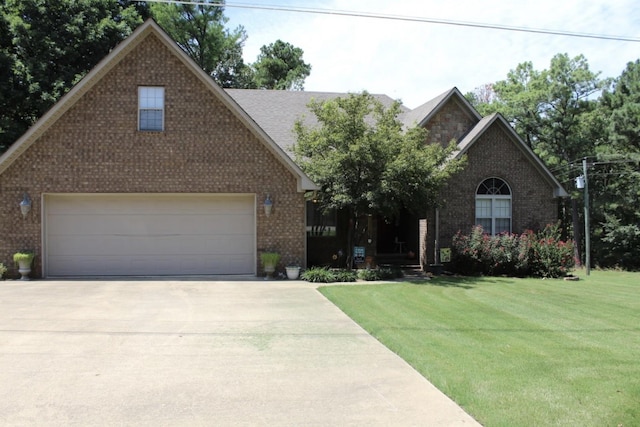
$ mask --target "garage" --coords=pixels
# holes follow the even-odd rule
[[[130,276],[244,274],[255,274],[256,252],[255,195],[184,194],[44,194],[43,199],[44,233],[43,267],[46,276]]]

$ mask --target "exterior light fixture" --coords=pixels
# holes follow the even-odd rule
[[[19,205],[20,207],[21,213],[25,219],[27,215],[30,211],[32,206],[32,202],[27,193],[25,192],[22,200]]]
[[[273,206],[273,202],[268,194],[263,204],[264,208],[265,215],[268,217],[272,214],[271,213]]]

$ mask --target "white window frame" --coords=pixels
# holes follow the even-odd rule
[[[494,235],[506,232],[511,233],[513,221],[512,216],[512,209],[513,205],[512,200],[512,192],[510,187],[507,182],[500,178],[491,177],[484,180],[477,186],[475,198],[475,221],[476,225],[483,225],[481,220],[485,221],[490,219],[491,223],[491,230],[484,230],[487,234]],[[501,181],[508,191],[508,194],[478,194],[479,191],[482,185],[491,179]],[[489,200],[489,206],[490,216],[479,216],[479,201],[485,202]],[[496,232],[496,220],[509,220],[509,225],[508,230],[501,229],[500,231]],[[503,203],[504,201],[508,201],[508,213],[505,215]]]
[[[165,113],[164,109],[165,105],[165,92],[164,87],[154,86],[140,86],[138,89],[138,130],[148,132],[160,132],[164,131],[165,125]],[[144,112],[153,112],[151,111],[160,112],[161,116],[159,127],[143,127],[143,123],[142,116]]]

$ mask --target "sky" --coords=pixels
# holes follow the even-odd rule
[[[629,62],[640,58],[640,42],[624,42],[516,32],[417,22],[241,8],[232,5],[273,5],[323,9],[436,19],[626,37],[640,39],[640,1],[633,0],[336,0],[227,0],[225,14],[229,19],[228,28],[243,26],[248,36],[244,50],[245,62],[254,63],[261,47],[280,39],[304,50],[304,62],[312,65],[311,75],[306,79],[304,87],[306,91],[339,92],[359,92],[364,90],[398,99],[412,109],[456,86],[463,94],[485,84],[505,79],[509,71],[522,62],[531,61],[537,71],[548,68],[552,57],[561,52],[573,57],[582,54],[587,58],[591,71],[601,72],[600,77],[618,77]]]

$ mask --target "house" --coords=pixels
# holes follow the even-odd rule
[[[14,252],[25,249],[35,250],[34,276],[172,275],[261,274],[259,253],[272,250],[282,254],[281,264],[329,264],[345,245],[340,233],[341,217],[320,215],[305,195],[318,189],[294,161],[289,148],[294,143],[293,124],[299,118],[312,125],[315,119],[306,107],[310,99],[324,100],[342,95],[327,93],[220,89],[153,21],[147,21],[105,58],[28,131],[0,159],[0,261],[8,265]],[[366,255],[415,253],[424,265],[438,261],[438,248],[448,246],[454,233],[480,222],[489,232],[515,231],[542,226],[557,219],[557,198],[567,195],[560,184],[499,114],[482,118],[455,87],[413,111],[404,107],[401,119],[407,126],[418,125],[429,129],[429,143],[447,143],[452,139],[459,141],[457,156],[467,156],[468,166],[449,183],[438,209],[433,207],[417,218],[406,213],[397,218],[365,218],[368,236],[364,246]],[[394,100],[381,94],[375,97],[389,105]]]

